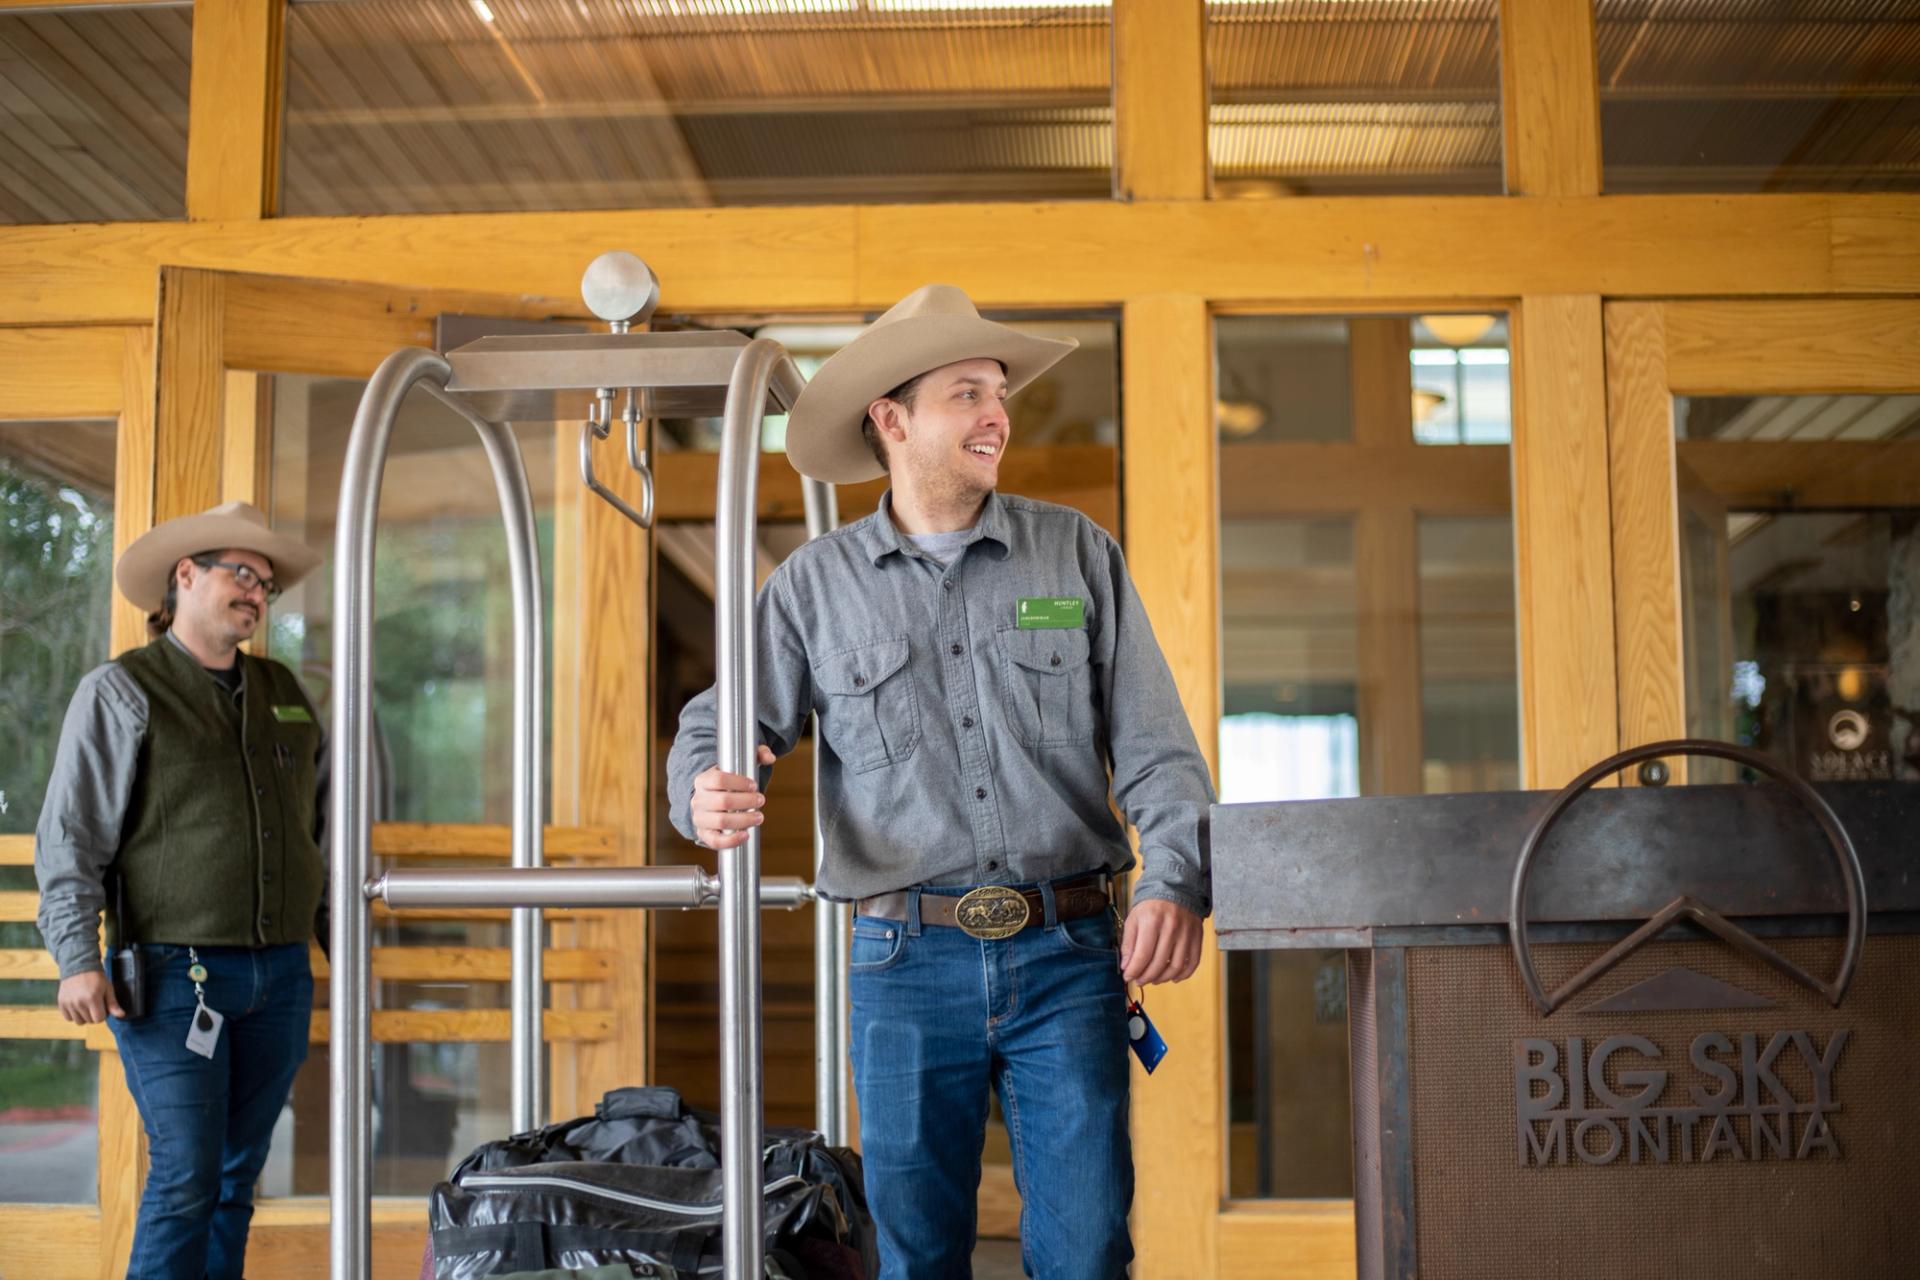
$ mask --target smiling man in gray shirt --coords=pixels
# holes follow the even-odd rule
[[[1197,967],[1210,900],[1206,827],[1211,788],[1202,756],[1117,544],[1080,512],[995,491],[1011,431],[1003,401],[1073,349],[983,320],[958,288],[930,285],[905,298],[818,372],[795,407],[788,426],[788,457],[802,473],[838,484],[889,474],[892,486],[875,514],[801,547],[768,579],[755,614],[763,766],[792,749],[810,712],[820,716],[821,893],[856,903],[851,955],[852,1053],[870,1200],[880,1235],[884,1280],[927,1280],[968,1274],[989,1093],[998,1092],[1011,1139],[1029,1270],[1047,1280],[1115,1280],[1133,1256],[1125,1224],[1134,1184],[1127,1130],[1126,982],[1182,981]],[[763,819],[763,782],[717,770],[713,689],[687,705],[669,761],[671,820],[684,835],[716,849],[740,844]],[[1117,937],[1109,881],[1135,861],[1118,811],[1138,830],[1142,866],[1123,933]]]

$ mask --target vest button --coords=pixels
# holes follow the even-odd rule
[[[264,797],[264,786],[256,785],[256,797]]]
[[[269,870],[263,870],[261,878],[263,884],[268,884],[272,882],[273,878],[273,873]]]
[[[262,928],[271,927],[273,921],[271,916],[267,915],[263,915],[260,920]]]
[[[263,840],[271,840],[273,836],[273,832],[271,828],[265,828],[262,832],[262,836]]]

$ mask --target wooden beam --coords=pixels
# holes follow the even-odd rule
[[[1110,445],[1051,445],[1022,447],[1015,443],[1001,469],[1001,485],[1005,491],[1077,507],[1113,534],[1119,531],[1119,514],[1114,502],[1118,452]],[[717,453],[669,452],[655,454],[656,516],[661,522],[714,521],[718,457]],[[805,518],[800,477],[783,455],[765,455],[760,460],[757,487],[758,519],[765,521],[799,521]],[[873,512],[888,483],[883,479],[837,488],[837,506],[842,525]]]
[[[855,312],[883,308],[930,279],[955,280],[984,307],[1114,305],[1126,296],[1189,292],[1222,304],[1312,301],[1317,307],[1414,297],[1436,305],[1545,293],[1604,293],[1612,298],[1920,293],[1920,195],[1767,194],[1538,198],[1311,198],[1259,201],[1172,201],[793,207],[34,226],[0,228],[0,313],[7,323],[147,322],[152,313],[152,272],[162,262],[383,283],[406,289],[449,289],[572,298],[584,265],[611,243],[642,246],[663,283],[665,309],[678,312]]]
[[[511,952],[508,948],[377,946],[370,949],[372,977],[379,980],[419,982],[506,982],[511,980]],[[543,979],[548,982],[600,982],[611,978],[618,958],[615,953],[603,950],[548,948],[544,953]],[[331,974],[328,960],[315,945],[310,955],[314,979],[323,981]]]
[[[39,895],[35,890],[0,892],[0,923],[16,923],[33,922],[37,917]]]
[[[31,834],[8,834],[0,836],[0,866],[32,866],[34,859],[34,845],[35,837]],[[6,895],[0,895],[0,900],[4,900]]]
[[[114,418],[121,412],[124,393],[121,358],[128,329],[122,325],[48,328],[0,328],[0,368],[7,372],[0,379],[0,420],[57,420]]]
[[[1908,439],[1895,441],[1807,440],[1777,441],[1680,441],[1676,447],[1678,462],[1704,489],[1728,505],[1749,510],[1911,506],[1920,500],[1920,442]]]
[[[1499,515],[1511,510],[1511,479],[1508,447],[1499,445],[1413,447],[1307,443],[1231,445],[1220,478],[1220,507],[1223,518],[1348,512],[1366,507],[1398,507],[1429,515]],[[1356,475],[1368,478],[1364,490],[1352,483]]]
[[[1666,387],[1676,395],[1910,394],[1920,387],[1920,301],[1851,299],[1847,300],[1730,300],[1669,303],[1664,309]]]
[[[1225,1207],[1219,1217],[1219,1280],[1269,1280],[1273,1277],[1352,1277],[1356,1271],[1355,1209],[1351,1200],[1322,1201],[1278,1201],[1235,1203]]]
[[[510,1039],[509,1013],[508,1009],[402,1010],[378,1009],[372,1012],[372,1041],[378,1043],[428,1042],[433,1043],[476,1042],[504,1042]],[[610,1012],[591,1010],[547,1010],[543,1021],[546,1041],[576,1040],[594,1041],[607,1039],[612,1033],[614,1018]],[[330,1032],[330,1013],[326,1010],[315,1010],[308,1039],[314,1044],[327,1043]]]
[[[166,466],[155,465],[153,519],[156,523],[205,510],[220,501],[222,420],[225,400],[224,333],[224,276],[219,272],[170,267],[161,269],[158,321],[157,407],[153,458],[166,460]]]
[[[1356,623],[1358,650],[1358,694],[1362,789],[1365,794],[1405,795],[1422,793],[1423,727],[1417,518],[1413,508],[1374,506],[1360,512],[1355,522],[1354,559],[1360,601]]]
[[[1602,162],[1593,0],[1501,0],[1500,13],[1502,110],[1507,193],[1530,196],[1595,196],[1601,191]]]
[[[1608,303],[1605,309],[1609,468],[1613,511],[1614,611],[1619,677],[1619,741],[1623,747],[1686,736],[1679,554],[1678,505],[1672,403],[1667,383],[1663,306],[1655,303]]]
[[[1218,451],[1214,420],[1213,326],[1202,298],[1188,294],[1131,299],[1122,321],[1123,453],[1125,545],[1131,570],[1203,752],[1216,775],[1220,690],[1218,650]],[[1132,1222],[1139,1276],[1154,1280],[1215,1274],[1217,1209],[1223,1193],[1225,1112],[1221,958],[1209,929],[1199,971],[1185,983],[1155,989],[1154,1018],[1170,1042],[1184,1046],[1151,1079],[1135,1069],[1133,1123],[1137,1186]]]
[[[1603,337],[1599,297],[1588,294],[1525,298],[1516,314],[1514,422],[1515,531],[1524,785],[1535,788],[1557,787],[1619,746]]]
[[[371,854],[376,857],[431,859],[445,858],[502,859],[511,856],[511,828],[502,824],[432,823],[387,822],[372,825]],[[549,825],[543,829],[543,854],[548,861],[564,860],[597,863],[617,860],[622,846],[621,830],[611,825],[568,827]]]
[[[1115,190],[1122,200],[1199,200],[1208,196],[1211,173],[1208,151],[1208,84],[1205,61],[1205,7],[1201,0],[1116,0],[1113,7],[1115,155]]]
[[[186,203],[190,220],[260,219],[274,214],[278,193],[284,58],[283,35],[286,0],[198,0],[194,7],[190,87]]]

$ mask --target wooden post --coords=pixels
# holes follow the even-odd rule
[[[224,281],[220,272],[163,266],[160,274],[154,431],[155,474],[152,519],[157,522],[205,510],[220,501],[222,429],[226,391],[223,344]]]
[[[1510,195],[1585,196],[1600,193],[1602,172],[1593,0],[1502,0],[1500,16],[1502,103],[1507,191]]]
[[[190,220],[257,220],[277,211],[284,63],[283,35],[286,0],[197,0],[194,6],[190,91],[186,206]]]
[[[1556,788],[1619,746],[1612,541],[1601,304],[1597,295],[1550,295],[1524,298],[1516,314],[1513,454],[1517,591],[1520,642],[1524,786]]]
[[[1115,190],[1125,200],[1204,200],[1211,184],[1208,150],[1208,86],[1205,67],[1205,15],[1202,0],[1115,0],[1113,21],[1116,161]]]
[[[1220,709],[1218,464],[1214,416],[1213,326],[1204,301],[1197,296],[1165,295],[1130,299],[1123,313],[1123,508],[1129,566],[1210,768],[1217,774],[1217,738]],[[1214,1274],[1225,1155],[1223,963],[1209,927],[1199,971],[1187,982],[1153,989],[1152,1016],[1171,1044],[1180,1046],[1150,1079],[1135,1066],[1133,1078],[1136,1193],[1132,1224],[1137,1260],[1134,1274],[1144,1280],[1177,1280]]]

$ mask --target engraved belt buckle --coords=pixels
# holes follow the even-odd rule
[[[993,885],[976,888],[960,898],[955,909],[955,922],[967,935],[984,940],[1003,939],[1023,929],[1029,921],[1031,913],[1030,903],[1024,895],[1010,887]]]

